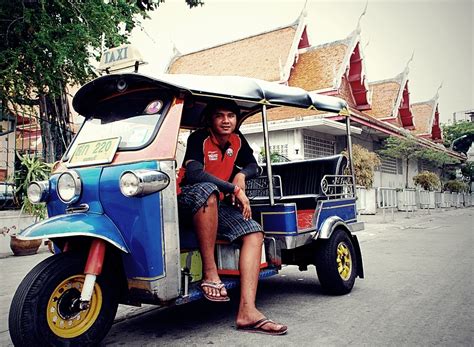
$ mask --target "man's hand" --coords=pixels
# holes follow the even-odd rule
[[[240,189],[244,191],[245,191],[246,186],[245,183],[245,178],[246,178],[244,174],[242,173],[237,173],[234,178],[232,182],[232,184],[239,186]]]
[[[245,181],[245,175],[241,173],[237,173],[234,177],[232,184],[236,185],[237,186],[242,190],[245,192],[245,186],[246,188]],[[235,205],[236,203],[235,199],[235,195],[232,195],[231,200],[232,200],[232,204]]]
[[[251,219],[251,210],[249,200],[246,195],[244,191],[245,190],[240,189],[234,196],[237,201],[237,204],[241,210],[243,215],[243,218],[246,220]]]

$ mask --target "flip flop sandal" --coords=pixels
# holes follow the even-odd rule
[[[222,288],[226,288],[225,287],[224,283],[220,282],[204,281],[200,284],[200,288],[205,298],[210,301],[215,302],[226,302],[230,301],[230,299],[227,295],[223,296],[221,293],[221,296],[212,296],[205,292],[204,288],[210,288],[217,289],[220,293]]]
[[[287,333],[288,327],[284,325],[279,329],[277,330],[268,330],[263,328],[265,325],[269,323],[278,324],[267,318],[262,318],[256,322],[249,324],[238,326],[236,326],[236,329],[241,331],[253,333],[258,333],[270,335],[283,335]]]

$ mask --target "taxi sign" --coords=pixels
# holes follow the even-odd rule
[[[136,66],[136,64],[143,64],[145,63],[140,53],[136,48],[131,45],[123,45],[118,47],[112,48],[106,51],[102,54],[99,66],[99,70],[106,71],[115,71],[124,69]]]
[[[116,137],[114,138],[104,139],[87,142],[82,143],[78,144],[71,158],[66,166],[68,167],[74,167],[87,165],[102,164],[110,163],[114,156],[120,142],[121,137]]]

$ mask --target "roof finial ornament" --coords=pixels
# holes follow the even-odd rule
[[[181,53],[177,47],[175,42],[170,38],[170,40],[172,44],[173,57],[177,57],[181,55]]]
[[[300,15],[300,19],[306,17],[307,17],[307,8],[308,0],[306,0],[303,7],[301,12]]]
[[[412,54],[408,62],[407,63],[407,68],[412,61],[413,61],[415,50],[413,50]]]
[[[368,46],[370,42],[370,36],[366,43],[364,47],[364,52],[365,50]]]
[[[361,20],[366,13],[368,5],[368,0],[367,0],[365,6],[364,10],[363,11],[358,20],[357,26],[356,30],[358,34],[359,33],[361,32],[360,23],[361,25]]]
[[[434,99],[438,99],[439,97],[439,92],[443,85],[443,81],[442,80],[438,88],[435,96]]]
[[[413,50],[412,54],[406,65],[404,72],[404,74],[407,74],[409,71],[409,66],[412,61],[413,61],[415,50]]]

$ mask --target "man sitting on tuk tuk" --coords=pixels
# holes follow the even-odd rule
[[[183,163],[178,180],[179,189],[178,200],[181,212],[192,214],[193,225],[196,232],[203,264],[203,279],[200,287],[206,299],[216,302],[225,302],[230,300],[225,287],[219,277],[214,256],[214,251],[217,235],[232,242],[241,243],[239,266],[241,281],[240,303],[236,321],[236,329],[275,335],[286,334],[287,327],[267,319],[255,306],[263,238],[262,227],[252,219],[250,204],[245,192],[245,180],[257,176],[259,169],[251,148],[241,133],[236,131],[237,119],[240,111],[235,102],[228,100],[220,100],[207,104],[202,117],[205,127],[196,131],[189,136]],[[236,168],[241,169],[233,176]]]

